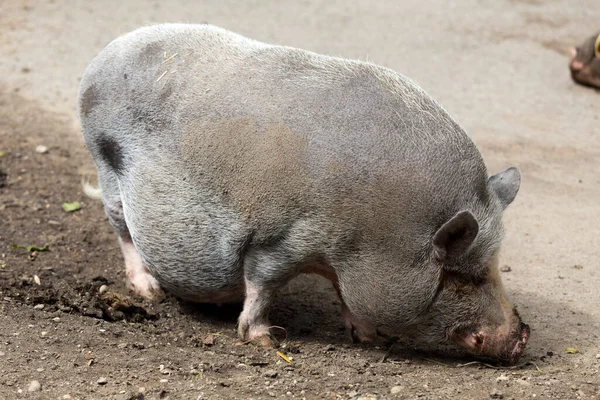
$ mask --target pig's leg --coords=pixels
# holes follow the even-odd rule
[[[120,237],[119,240],[125,261],[125,267],[127,282],[127,286],[137,294],[149,300],[154,300],[163,296],[163,293],[158,282],[149,272],[147,268],[144,264],[138,252],[135,248],[130,238],[126,238]]]
[[[250,252],[244,259],[245,290],[246,294],[243,310],[239,318],[238,327],[238,334],[243,341],[247,341],[264,346],[273,346],[277,342],[270,332],[269,312],[277,291],[299,272],[298,263],[287,256],[279,253],[259,250]]]
[[[340,289],[337,277],[334,272],[334,278],[327,276],[326,277],[331,280],[342,305],[342,315],[344,319],[344,323],[352,341],[356,343],[358,342],[362,343],[371,342],[377,336],[377,332],[375,328],[369,324],[359,320],[354,315],[349,309],[343,299]]]
[[[275,296],[276,291],[255,284],[246,279],[245,281],[246,287],[246,296],[242,313],[239,318],[238,327],[238,334],[241,339],[247,341],[266,347],[273,347],[277,342],[270,332],[270,323],[268,317],[272,302]]]
[[[102,190],[102,200],[106,214],[111,225],[117,234],[119,238],[120,245],[124,256],[127,286],[140,296],[150,300],[163,296],[163,293],[157,280],[149,273],[133,243],[123,213],[123,207],[116,177],[109,171],[99,168],[98,173],[99,184]]]

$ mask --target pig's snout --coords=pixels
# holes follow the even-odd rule
[[[530,328],[517,317],[518,321],[513,329],[506,329],[506,325],[500,326],[494,331],[488,331],[484,329],[474,332],[466,332],[458,336],[457,343],[473,354],[494,359],[504,363],[515,364],[520,358],[525,348],[530,336]]]
[[[519,321],[518,334],[516,342],[512,351],[509,358],[509,361],[512,365],[518,361],[522,354],[528,341],[530,334],[530,330],[529,326],[521,321]]]

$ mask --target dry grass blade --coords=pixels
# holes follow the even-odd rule
[[[178,53],[174,53],[174,54],[167,58],[163,61],[163,64],[168,62],[173,59],[178,55]]]
[[[158,79],[155,81],[158,82],[166,75],[168,71],[165,71],[164,73],[160,75]]]

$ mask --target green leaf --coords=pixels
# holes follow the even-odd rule
[[[571,354],[576,354],[581,352],[578,349],[569,347],[567,348],[566,349],[566,353]]]
[[[70,203],[66,202],[62,204],[62,207],[65,212],[73,212],[78,210],[81,209],[81,205],[78,201]]]
[[[37,251],[40,252],[45,251],[49,251],[49,245],[46,245],[42,247],[34,246],[22,246],[15,244],[11,245],[12,249],[18,249],[20,248],[25,249],[29,252]]]
[[[40,252],[45,251],[49,251],[49,245],[45,245],[44,247],[30,246],[26,246],[27,251],[31,252],[36,251]]]

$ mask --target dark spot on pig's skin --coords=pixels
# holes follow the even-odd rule
[[[150,108],[143,104],[139,104],[132,111],[132,116],[135,124],[142,125],[147,133],[151,134],[158,131],[163,131],[169,128],[172,122],[169,118],[171,117],[167,115],[164,116],[154,112]],[[161,98],[163,97],[161,94]]]
[[[100,136],[97,142],[97,144],[100,155],[105,162],[113,169],[115,173],[120,173],[123,167],[123,160],[122,149],[120,145],[113,139],[109,137],[105,136]]]
[[[82,114],[86,116],[93,110],[93,108],[99,104],[98,94],[97,92],[96,85],[92,84],[85,90],[81,98],[80,103],[80,109]]]
[[[163,56],[162,58],[163,52],[163,47],[160,42],[153,42],[145,46],[140,55],[140,61],[147,64],[152,64],[155,62],[162,62]]]

